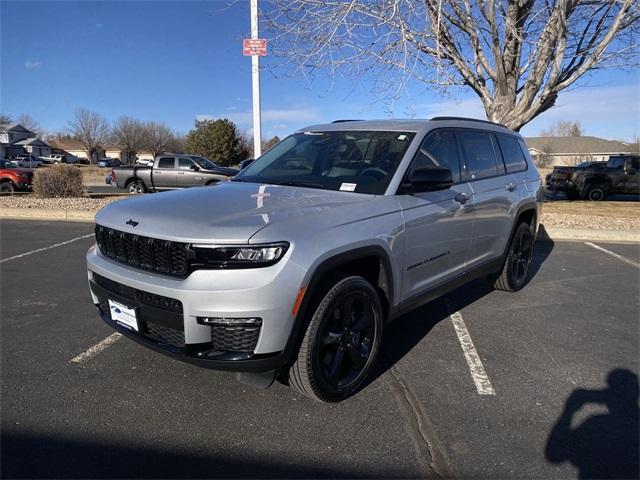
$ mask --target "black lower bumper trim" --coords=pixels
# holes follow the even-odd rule
[[[257,354],[241,352],[223,352],[213,349],[210,344],[188,344],[183,348],[156,341],[148,337],[139,334],[127,328],[112,320],[109,312],[102,309],[99,304],[95,304],[103,321],[116,331],[146,347],[181,361],[205,368],[228,371],[243,372],[254,372],[258,373],[278,369],[287,363],[287,358],[283,352],[278,352],[271,354]],[[108,291],[91,281],[90,286],[93,293],[103,303],[110,295],[117,299],[118,295],[112,295]]]

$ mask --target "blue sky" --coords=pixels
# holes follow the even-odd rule
[[[226,9],[226,2],[208,1],[107,1],[51,1],[45,2],[0,0],[1,58],[0,111],[9,115],[30,114],[47,132],[64,130],[75,108],[85,107],[99,112],[111,121],[123,114],[141,119],[162,121],[180,132],[189,131],[196,117],[228,117],[245,130],[251,127],[251,95],[250,58],[242,56],[241,40],[249,31],[249,2],[240,2]],[[427,117],[437,115],[462,115],[485,118],[480,102],[463,90],[452,90],[446,97],[424,90],[417,82],[408,89],[411,93],[396,102],[391,113],[388,106],[370,96],[370,82],[363,78],[355,89],[349,81],[340,79],[336,87],[329,78],[319,76],[310,85],[303,77],[276,78],[266,71],[262,75],[263,136],[285,135],[304,125],[341,118]],[[556,120],[579,120],[589,135],[628,140],[640,132],[640,73],[636,72],[605,71],[585,81],[586,87],[561,94],[556,106],[522,129],[524,135],[535,135],[543,128]]]

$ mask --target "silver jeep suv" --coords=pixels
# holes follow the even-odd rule
[[[385,323],[477,277],[487,276],[496,288],[516,292],[526,283],[538,221],[542,182],[520,135],[502,126],[479,120],[439,117],[428,120],[344,121],[307,127],[286,138],[228,182],[217,185],[138,197],[112,203],[96,214],[96,245],[86,254],[91,295],[104,321],[126,336],[157,351],[200,366],[238,372],[239,380],[266,388],[276,377],[314,399],[330,402],[341,401],[361,388],[377,356]]]

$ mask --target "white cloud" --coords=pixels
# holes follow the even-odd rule
[[[42,62],[40,61],[33,61],[27,60],[24,65],[26,69],[36,69],[41,67],[42,66]]]

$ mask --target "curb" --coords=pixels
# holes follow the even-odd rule
[[[640,232],[633,231],[613,230],[548,228],[541,225],[537,237],[537,241],[590,241],[636,243],[640,243]],[[54,209],[16,208],[0,207],[0,219],[7,219],[58,221],[94,222],[95,212],[85,211]]]
[[[5,219],[37,220],[56,221],[94,222],[95,212],[74,210],[52,209],[28,208],[16,208],[0,207],[0,218]]]

